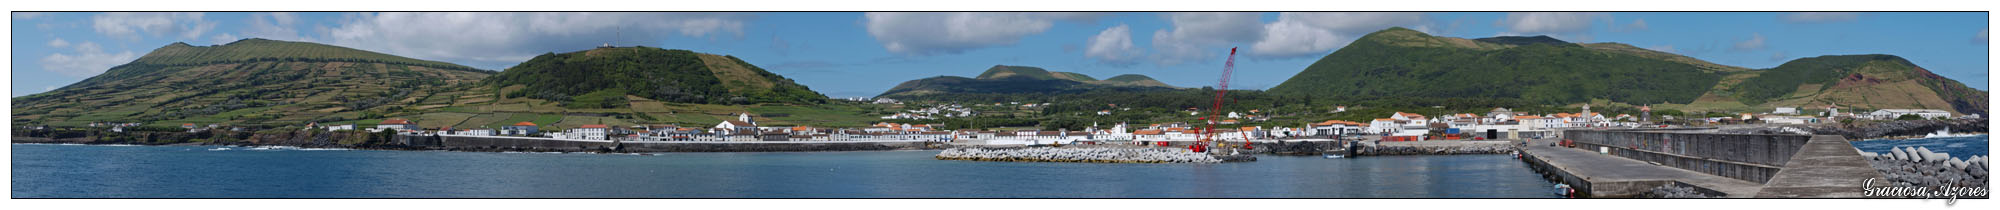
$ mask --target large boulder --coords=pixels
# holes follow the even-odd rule
[[[1890,152],[1894,160],[1910,160],[1910,156],[1903,147],[1893,147]]]

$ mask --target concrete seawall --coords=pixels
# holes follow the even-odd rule
[[[1564,137],[1575,142],[1576,148],[1545,146],[1556,140],[1538,140],[1523,149],[1523,161],[1552,180],[1569,184],[1585,197],[1639,197],[1661,186],[1687,187],[1712,196],[1737,197],[1860,197],[1863,180],[1882,177],[1843,137],[1832,136],[1683,133],[1659,130],[1573,130],[1564,132]]]
[[[408,143],[413,146],[437,149],[465,151],[520,151],[543,152],[729,152],[786,152],[809,151],[860,151],[922,149],[939,149],[936,145],[919,141],[834,142],[807,142],[803,141],[781,142],[622,142],[579,140],[556,140],[539,138],[468,136],[407,136],[399,139],[399,143]]]
[[[1580,149],[1605,152],[1612,155],[1677,168],[1760,183],[1768,182],[1813,136],[1795,135],[1719,134],[1699,133],[1676,133],[1656,131],[1628,130],[1572,130],[1563,132],[1566,139],[1573,140]]]

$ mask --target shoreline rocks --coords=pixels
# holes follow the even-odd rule
[[[1000,161],[1021,162],[1080,162],[1103,163],[1217,163],[1225,161],[1212,155],[1179,149],[1094,147],[1081,148],[1073,147],[1028,147],[1024,148],[954,148],[944,150],[934,157],[941,160]]]
[[[1861,152],[1864,157],[1868,157],[1872,167],[1883,174],[1891,186],[1912,187],[1940,187],[1944,186],[1965,187],[1987,187],[1989,172],[1988,157],[1978,156],[1962,159],[1951,157],[1946,153],[1933,152],[1924,147],[1894,147],[1887,153],[1877,153]]]
[[[1698,191],[1693,188],[1673,185],[1664,185],[1662,186],[1653,188],[1649,191],[1640,195],[1643,198],[1718,198],[1718,196],[1709,195]]]

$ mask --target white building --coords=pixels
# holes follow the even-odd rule
[[[495,135],[494,129],[472,129],[470,130],[466,130],[458,133],[459,135],[482,136],[491,136]]]
[[[607,140],[608,128],[606,125],[598,124],[593,124],[591,125],[583,125],[575,129],[571,129],[566,132],[569,137],[578,139],[593,140]]]
[[[1946,118],[1951,116],[1950,113],[1942,110],[1930,109],[1881,109],[1869,114],[1870,117],[1876,119],[1884,119],[1882,120],[1895,119],[1904,115],[1916,115],[1925,119],[1940,118]]]
[[[420,130],[417,124],[406,119],[395,118],[391,118],[383,121],[377,125],[375,130],[390,129],[396,129],[400,132],[404,132],[411,131]]]
[[[1799,111],[1797,107],[1776,107],[1772,114],[1782,114],[1795,115],[1799,114]]]
[[[328,131],[354,130],[356,126],[357,125],[351,124],[346,124],[342,125],[337,125],[327,126]]]

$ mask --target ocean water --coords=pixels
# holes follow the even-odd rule
[[[722,153],[667,153],[655,155],[338,150],[318,150],[277,147],[163,146],[117,146],[12,144],[12,197],[19,198],[535,198],[1123,198],[1207,198],[1212,197],[1303,198],[1549,198],[1552,185],[1508,155],[1409,156],[1326,159],[1315,157],[1260,156],[1257,162],[1212,164],[1129,164],[984,162],[933,160],[934,151]]]
[[[1850,142],[1853,146],[1865,152],[1884,153],[1895,147],[1922,147],[1931,151],[1948,153],[1952,157],[1963,159],[1976,155],[1990,157],[1988,144],[1990,140],[1988,135],[1978,135],[1974,136],[1894,140],[1875,140]]]

